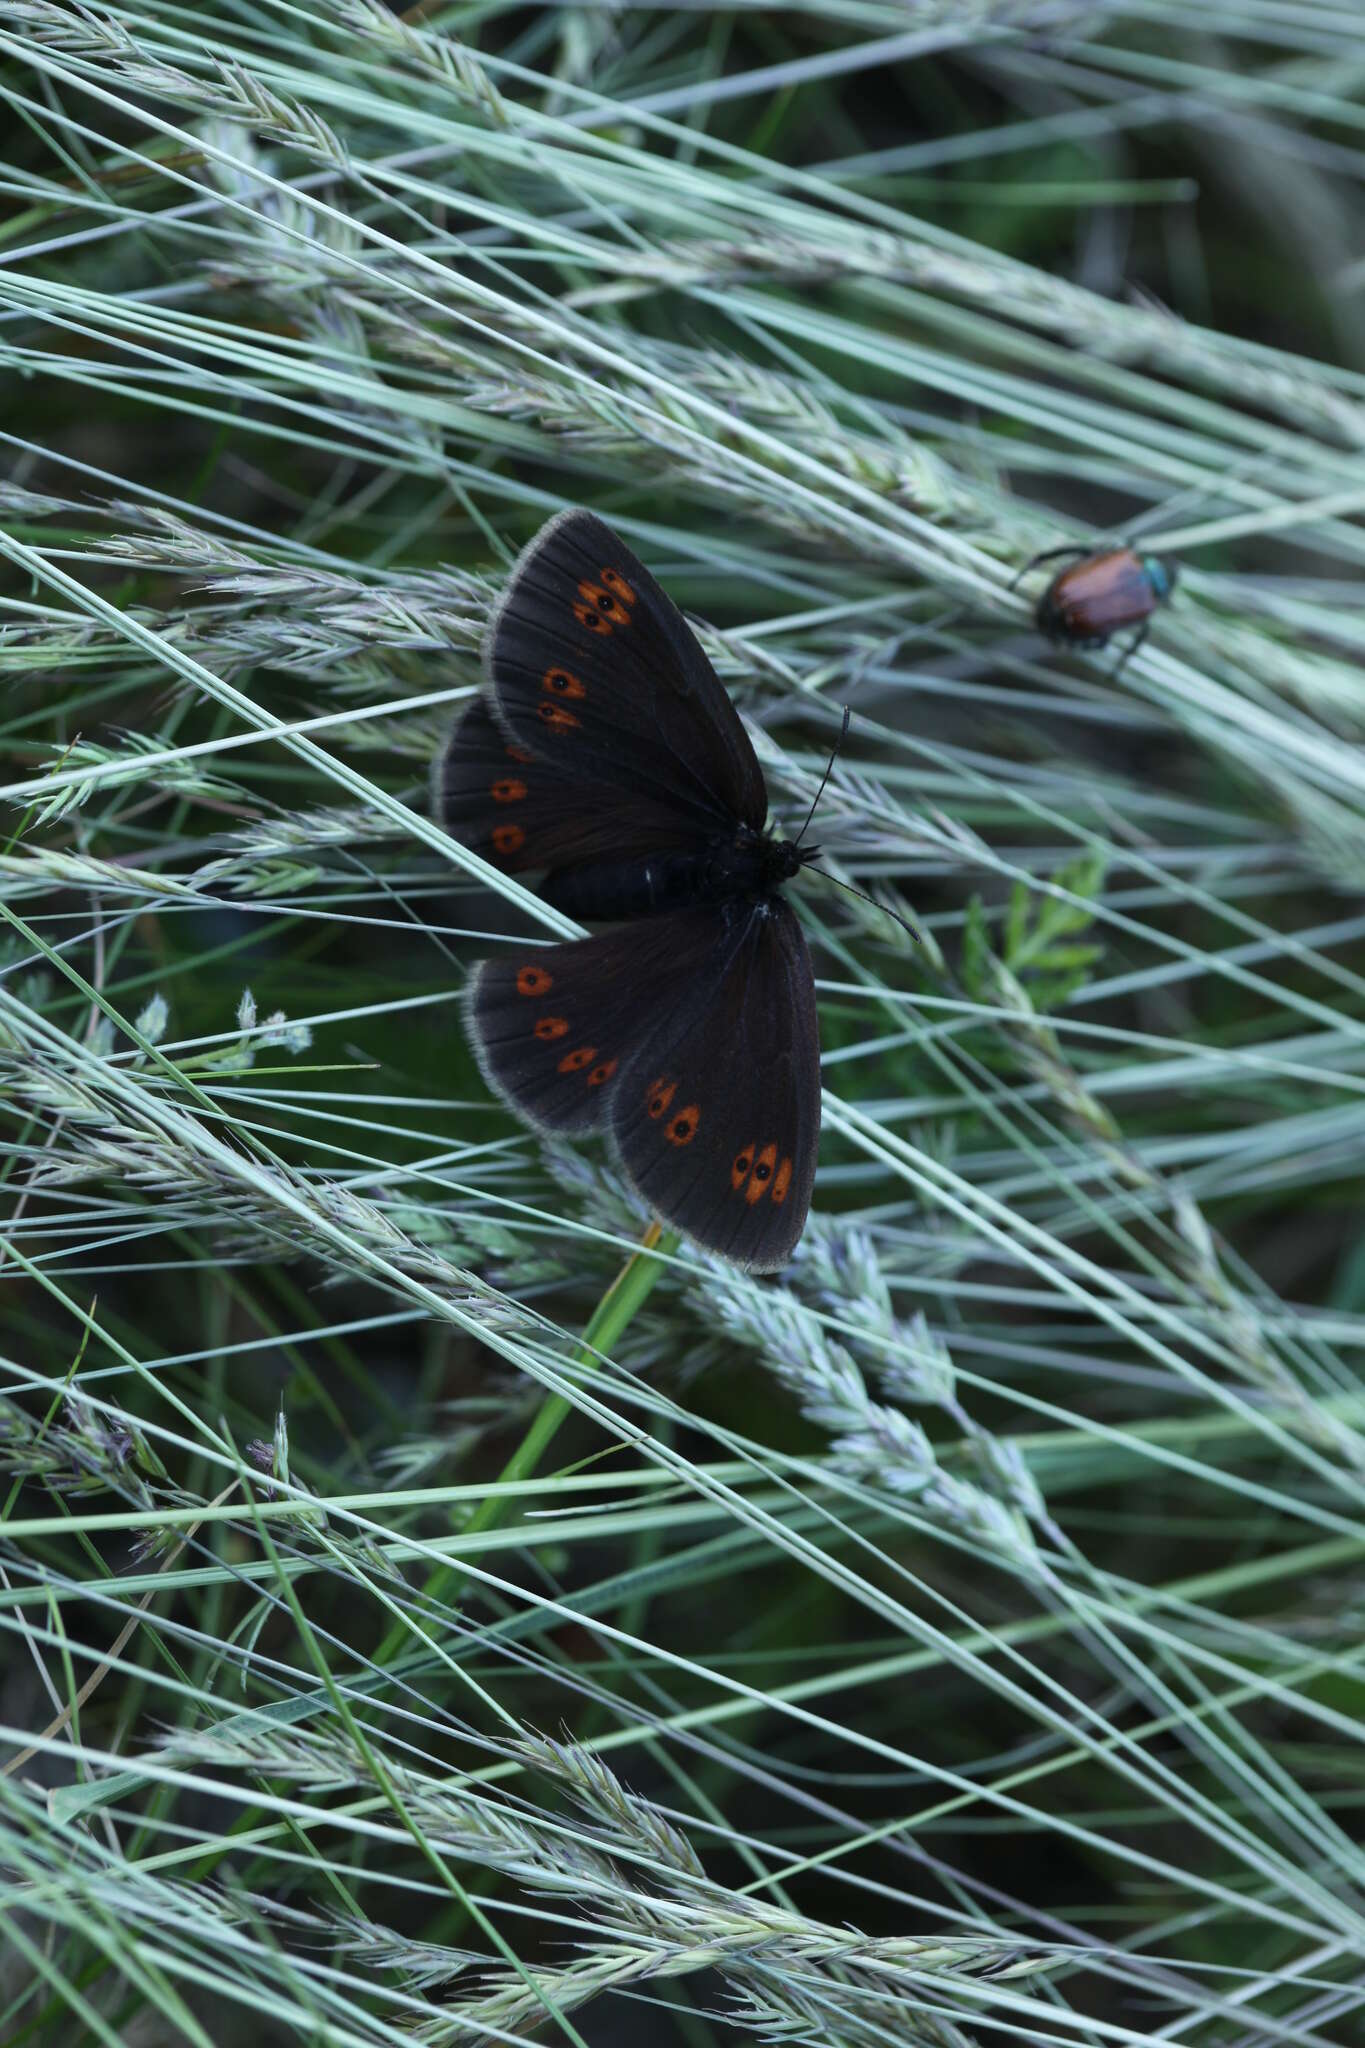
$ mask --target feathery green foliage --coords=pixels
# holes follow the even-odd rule
[[[607,2043],[644,2026],[669,2043],[1265,2045],[1349,2039],[1365,1985],[1361,1803],[1365,1041],[1365,683],[1360,21],[1335,0],[856,0],[791,8],[389,7],[376,0],[10,0],[0,14],[0,725],[8,819],[0,843],[0,1631],[0,2038],[7,2042]],[[487,1099],[459,1023],[466,964],[513,936],[573,927],[447,837],[426,806],[428,764],[477,681],[481,634],[513,553],[554,509],[581,501],[614,522],[688,612],[753,731],[779,818],[805,812],[847,703],[854,721],[820,808],[830,872],[793,890],[817,956],[827,1098],[815,1213],[790,1270],[758,1282],[669,1239],[637,1251],[646,1217],[599,1147],[542,1142]],[[1031,625],[1043,548],[1135,534],[1181,560],[1179,590],[1132,662],[1047,648]]]

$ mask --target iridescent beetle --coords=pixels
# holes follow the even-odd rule
[[[1014,577],[1014,583],[1040,563],[1069,555],[1078,558],[1054,576],[1037,603],[1034,616],[1039,631],[1052,642],[1092,649],[1105,646],[1114,634],[1129,626],[1137,628],[1114,670],[1115,675],[1146,640],[1151,614],[1168,599],[1176,583],[1177,567],[1173,561],[1155,556],[1141,556],[1131,546],[1094,553],[1069,545],[1038,554]]]

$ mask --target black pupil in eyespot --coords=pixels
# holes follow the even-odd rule
[[[754,1169],[755,1177],[761,1181],[766,1180],[771,1170],[768,1165],[761,1163]]]
[[[600,594],[597,601],[600,609],[606,611],[612,608],[613,601],[610,595],[604,592]]]

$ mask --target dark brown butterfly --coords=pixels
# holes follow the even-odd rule
[[[467,997],[470,1034],[487,1081],[528,1121],[552,1132],[608,1131],[625,1173],[657,1214],[701,1245],[757,1272],[780,1268],[799,1241],[810,1205],[820,1125],[819,1043],[813,976],[804,936],[779,887],[818,852],[766,833],[767,789],[749,737],[694,634],[651,575],[601,519],[574,509],[551,519],[518,559],[484,644],[485,694],[459,719],[437,772],[436,798],[449,831],[505,871],[541,870],[543,898],[584,921],[624,920],[585,940],[522,950],[475,968]]]

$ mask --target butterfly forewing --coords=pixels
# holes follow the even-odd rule
[[[752,1270],[771,1271],[788,1260],[804,1228],[812,1193],[820,1124],[819,1040],[812,970],[803,934],[790,908],[778,897],[721,907],[715,931],[699,942],[709,953],[646,1046],[621,1066],[609,1105],[612,1134],[626,1173],[654,1209],[695,1241]]]
[[[740,823],[761,829],[768,809],[764,780],[747,733],[692,631],[647,570],[602,520],[576,509],[554,518],[519,557],[484,649],[487,681],[500,719],[511,738],[564,773],[670,806],[683,820]]]
[[[435,803],[446,829],[481,856],[509,872],[570,867],[596,862],[641,860],[688,843],[697,836],[690,820],[666,803],[638,797],[628,803],[618,788],[595,784],[556,769],[540,755],[508,738],[481,699],[463,713],[439,762],[435,780]]]

